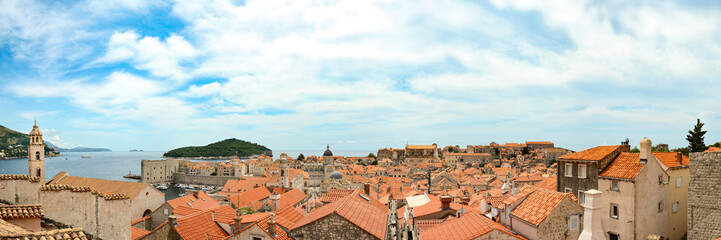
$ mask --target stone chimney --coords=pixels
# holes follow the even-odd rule
[[[370,197],[370,185],[369,183],[365,183],[364,186],[364,193],[368,196]]]
[[[584,209],[583,229],[578,239],[581,240],[605,240],[605,234],[603,230],[601,219],[602,215],[602,195],[601,197],[602,192],[592,189],[585,192],[585,202]]]
[[[241,229],[242,231],[242,225],[241,227],[242,221],[242,217],[239,213],[233,220],[233,234],[238,233]]]
[[[175,215],[171,215],[169,216],[168,217],[168,222],[172,228],[173,228],[178,225],[177,221],[177,217]]]
[[[644,137],[640,142],[640,163],[645,163],[652,157],[651,146],[652,143],[651,142],[648,138]]]
[[[450,209],[450,204],[452,200],[452,197],[447,195],[445,195],[440,197],[441,203],[441,210],[446,210]]]
[[[274,213],[270,213],[270,219],[267,223],[268,227],[268,231],[274,238],[277,237],[276,230],[276,223],[274,220]]]
[[[271,211],[275,211],[278,210],[279,206],[279,204],[280,194],[273,192],[269,197],[269,202],[271,209]]]
[[[181,240],[182,238],[178,232],[177,232],[176,228],[178,225],[177,221],[177,217],[175,215],[171,215],[169,216],[168,217],[168,223],[170,227],[170,229],[167,234],[168,234],[166,239],[165,237],[164,239],[173,240]]]

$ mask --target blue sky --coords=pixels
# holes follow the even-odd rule
[[[685,135],[698,117],[706,124],[708,144],[721,140],[721,43],[721,6],[711,1],[581,1],[577,0],[469,1],[305,1],[301,0],[193,1],[167,2],[122,0],[116,1],[0,1],[0,125],[28,133],[36,117],[48,140],[63,147],[90,146],[124,150],[132,149],[163,150],[189,145],[201,145],[231,137],[254,141],[274,149],[322,149],[327,142],[335,149],[358,150],[403,146],[406,142],[418,144],[460,145],[549,140],[562,147],[578,150],[603,144],[616,144],[628,137],[635,145],[644,137],[676,147],[686,146]]]

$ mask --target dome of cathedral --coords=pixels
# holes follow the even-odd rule
[[[340,172],[336,171],[335,171],[331,173],[330,178],[331,179],[342,179],[343,177],[343,176]]]
[[[323,156],[333,156],[333,153],[329,150],[329,146],[328,144],[327,148],[323,154]]]

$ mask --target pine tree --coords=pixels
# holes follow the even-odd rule
[[[305,158],[303,154],[301,152],[297,158],[297,160],[304,160]]]
[[[694,127],[693,130],[689,130],[689,135],[686,136],[686,139],[689,143],[689,147],[690,152],[701,152],[706,151],[707,147],[704,142],[704,136],[707,131],[702,131],[702,128],[704,124],[699,121],[701,120],[697,118],[697,123]]]

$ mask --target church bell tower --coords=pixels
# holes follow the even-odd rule
[[[32,130],[29,134],[28,157],[29,177],[39,177],[41,181],[45,181],[44,156],[44,144],[42,138],[42,133],[37,125],[35,120],[35,124]]]

